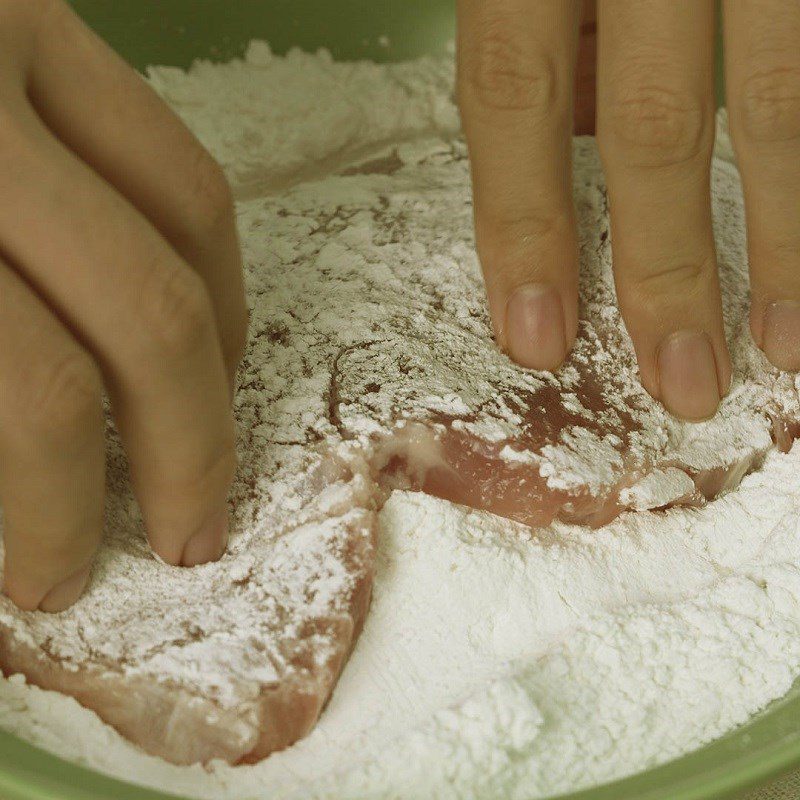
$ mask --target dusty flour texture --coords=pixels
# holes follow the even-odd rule
[[[274,58],[264,45],[253,45],[244,63],[152,72],[151,79],[226,166],[238,196],[255,340],[243,370],[237,410],[251,460],[236,495],[240,528],[227,560],[168,592],[154,580],[152,626],[169,594],[198,605],[201,630],[185,630],[176,605],[177,630],[127,628],[124,640],[100,631],[98,639],[122,652],[144,676],[160,672],[200,687],[230,711],[281,662],[266,662],[247,649],[247,630],[291,638],[291,626],[274,627],[261,599],[228,590],[259,574],[284,605],[314,619],[329,615],[351,576],[340,548],[355,535],[343,520],[369,516],[369,467],[352,463],[310,487],[297,487],[310,472],[330,470],[309,448],[335,438],[376,450],[390,430],[396,442],[418,440],[417,467],[424,470],[425,430],[451,429],[480,444],[481,455],[507,465],[536,466],[551,490],[605,497],[628,474],[616,511],[634,507],[597,531],[561,522],[534,529],[423,494],[396,490],[380,510],[374,598],[362,636],[319,725],[303,741],[253,767],[176,767],[142,753],[72,699],[28,686],[19,676],[0,682],[0,725],[54,752],[102,771],[187,796],[213,798],[543,797],[619,777],[679,755],[721,735],[788,691],[800,668],[800,445],[785,454],[772,450],[772,434],[798,415],[796,380],[770,371],[747,338],[741,210],[735,170],[721,159],[714,166],[714,193],[728,331],[736,367],[735,387],[716,420],[697,426],[676,425],[640,389],[613,304],[602,180],[591,141],[575,144],[576,193],[585,267],[582,290],[586,322],[576,356],[558,376],[518,371],[491,346],[471,238],[466,160],[451,99],[451,62],[431,60],[396,66],[335,64],[326,55]],[[99,578],[135,593],[145,547],[134,537],[127,561],[105,554]],[[77,610],[65,648],[94,642],[90,613]],[[120,502],[118,538],[133,537],[130,510]],[[94,587],[96,607],[127,602]],[[737,488],[704,505],[701,488],[712,495],[729,484]],[[252,543],[266,529],[280,548]],[[310,525],[285,532],[300,513]],[[697,504],[655,512],[677,500]],[[314,602],[300,602],[312,581]]]

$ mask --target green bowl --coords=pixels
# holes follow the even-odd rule
[[[340,59],[369,58],[378,60],[410,58],[424,53],[443,52],[454,34],[453,13],[450,0],[318,0],[92,0],[72,0],[78,11],[114,46],[137,67],[155,63],[186,66],[197,56],[225,60],[242,53],[249,38],[267,38],[278,53],[296,45],[311,51],[323,45]],[[569,795],[568,800],[712,800],[732,798],[800,766],[800,681],[791,693],[745,726],[709,746],[663,766],[605,786]],[[64,761],[0,732],[0,799],[11,800],[168,800],[169,796],[119,782]],[[377,39],[388,35],[390,46],[382,46]]]

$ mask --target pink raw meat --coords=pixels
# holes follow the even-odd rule
[[[730,393],[715,419],[699,424],[681,423],[669,416],[640,386],[632,347],[616,308],[604,182],[592,139],[576,140],[574,184],[582,260],[580,338],[570,359],[556,375],[520,370],[494,348],[489,337],[477,265],[471,247],[465,152],[459,143],[400,148],[405,166],[390,177],[376,173],[369,216],[363,209],[363,185],[349,203],[344,179],[327,203],[316,206],[317,224],[327,232],[324,242],[315,243],[316,231],[296,247],[288,281],[304,283],[302,264],[324,265],[330,284],[325,296],[346,307],[355,271],[364,272],[362,298],[368,298],[379,281],[383,297],[368,314],[345,312],[343,316],[366,324],[330,333],[340,341],[332,382],[336,403],[332,420],[344,438],[390,437],[391,468],[411,473],[411,486],[536,526],[556,519],[599,526],[625,510],[701,503],[736,485],[775,444],[786,450],[800,431],[799,379],[773,369],[751,341],[743,212],[738,176],[733,165],[715,160],[712,183],[715,222],[727,334],[736,371]],[[266,204],[264,230],[295,225],[292,213],[307,214],[307,186],[282,197],[280,214]],[[411,424],[413,445],[396,452],[398,419]],[[353,242],[357,225],[366,232],[362,241]],[[671,481],[652,481],[669,471]]]
[[[735,366],[734,384],[716,419],[695,426],[675,422],[639,387],[633,354],[614,303],[603,179],[592,140],[577,140],[575,147],[575,192],[583,258],[581,338],[568,364],[556,375],[520,370],[492,345],[472,239],[468,176],[463,143],[434,139],[408,144],[341,175],[296,186],[278,195],[245,201],[239,207],[253,335],[242,369],[235,409],[241,430],[239,475],[233,489],[234,537],[222,562],[182,571],[154,560],[143,538],[120,447],[111,431],[108,533],[90,589],[74,608],[60,615],[22,614],[0,597],[0,665],[5,673],[23,672],[32,683],[69,693],[146,750],[176,763],[257,760],[307,734],[323,708],[362,624],[369,600],[374,564],[375,512],[391,487],[415,488],[538,526],[556,519],[599,525],[626,510],[701,503],[737,483],[775,443],[785,449],[800,430],[797,380],[772,370],[750,340],[747,325],[747,281],[741,201],[736,173],[728,164],[714,163],[713,190],[727,329]]]
[[[368,607],[372,581],[375,515],[362,461],[345,452],[323,459],[312,451],[295,460],[295,484],[268,488],[251,476],[238,482],[235,500],[238,535],[222,563],[183,571],[155,561],[141,535],[141,527],[129,494],[120,479],[125,473],[119,450],[115,446],[109,534],[88,593],[73,610],[57,615],[18,613],[5,598],[0,603],[0,663],[5,674],[23,673],[31,683],[72,695],[146,751],[181,765],[221,758],[230,761],[257,760],[307,734],[315,722],[360,631]],[[259,470],[258,464],[245,462],[243,469]]]

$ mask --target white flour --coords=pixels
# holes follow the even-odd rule
[[[72,700],[27,686],[18,678],[0,682],[0,725],[38,745],[96,769],[174,793],[217,800],[294,797],[543,797],[619,777],[682,754],[726,732],[789,690],[800,666],[800,445],[786,455],[774,454],[736,490],[702,508],[627,514],[597,532],[561,524],[537,531],[419,494],[395,492],[381,511],[378,569],[373,603],[361,638],[318,728],[304,741],[254,767],[180,768],[144,755]],[[431,60],[394,67],[334,64],[324,55],[273,59],[263,46],[255,46],[247,65],[197,69],[190,78],[169,69],[153,73],[154,84],[182,112],[224,164],[240,197],[249,196],[352,161],[375,146],[428,133],[452,134],[458,127],[450,87],[451,63]],[[665,485],[671,498],[690,491],[684,471],[672,470],[659,485],[629,488],[632,504],[646,506]]]

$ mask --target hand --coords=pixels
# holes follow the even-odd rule
[[[102,531],[104,498],[104,426],[100,394],[105,386],[130,461],[132,482],[153,548],[166,562],[188,566],[219,557],[227,540],[226,497],[235,468],[234,428],[230,406],[231,381],[244,347],[247,317],[230,189],[216,163],[138,75],[95,36],[61,0],[0,0],[0,405],[0,498],[4,509],[5,591],[21,609],[64,610],[83,590]]]
[[[725,339],[711,221],[709,175],[714,133],[713,0],[603,0],[598,5],[597,137],[609,192],[615,277],[620,308],[635,346],[643,386],[677,416],[696,420],[712,416],[729,386],[732,369]],[[497,340],[522,365],[539,369],[557,369],[570,349],[577,331],[577,244],[571,196],[570,151],[577,63],[579,97],[594,104],[586,85],[591,72],[577,57],[582,8],[578,0],[459,0],[459,99],[472,163],[477,240]],[[751,330],[756,342],[776,367],[800,370],[800,3],[777,0],[727,0],[723,8],[730,123],[744,187],[752,293]],[[586,103],[577,108],[576,120],[585,128],[593,115]],[[584,27],[583,45],[593,45],[591,25]]]

